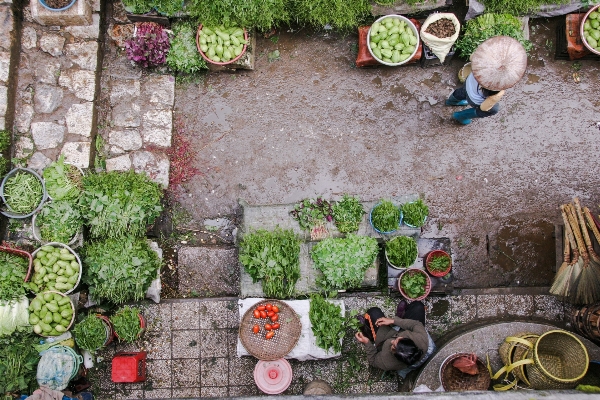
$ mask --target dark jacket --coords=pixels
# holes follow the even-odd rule
[[[386,371],[399,370],[406,368],[406,364],[398,360],[391,351],[391,344],[393,339],[400,337],[411,339],[422,352],[424,357],[427,352],[429,343],[428,335],[422,323],[416,320],[394,317],[394,325],[402,328],[400,332],[397,331],[390,326],[381,326],[377,331],[375,343],[371,342],[364,344],[369,364]]]

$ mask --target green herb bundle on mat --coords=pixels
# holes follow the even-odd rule
[[[4,187],[4,196],[8,209],[13,212],[20,214],[30,214],[39,206],[44,197],[44,193],[41,181],[34,175],[25,171],[18,171],[6,180]]]
[[[347,238],[329,238],[325,239],[314,246],[311,252],[311,256],[314,263],[314,267],[324,273],[317,280],[318,284],[326,290],[342,290],[359,287],[363,281],[366,270],[371,267],[377,256],[379,251],[379,247],[376,239],[352,234],[348,234]]]
[[[86,224],[90,226],[90,235],[95,238],[119,238],[127,235],[140,237],[145,235],[148,224],[152,224],[162,210],[161,201],[162,191],[157,183],[150,180],[146,174],[136,173],[132,171],[124,172],[113,171],[112,172],[86,175],[84,179],[84,191],[79,202]]]
[[[417,201],[404,204],[401,208],[403,215],[403,220],[405,224],[415,227],[420,227],[424,225],[429,212],[428,206],[419,198]]]
[[[356,28],[368,18],[370,17],[371,5],[369,0],[292,0],[291,3],[292,10],[291,14],[295,19],[297,23],[302,25],[307,24],[312,26],[317,29],[322,29],[328,25],[335,29],[342,31],[348,31]]]
[[[142,238],[123,237],[119,239],[109,239],[102,241],[95,241],[87,243],[82,249],[84,269],[83,281],[90,287],[90,295],[96,300],[106,300],[115,304],[121,304],[128,301],[138,301],[143,299],[152,281],[157,278],[160,262],[157,253],[151,249],[146,239]]]
[[[53,242],[68,243],[76,235],[83,225],[83,221],[78,206],[68,201],[52,201],[44,205],[36,217],[35,225],[39,228],[41,239],[47,242]]]
[[[0,396],[4,399],[13,399],[13,394],[18,393],[31,393],[39,387],[36,378],[37,367],[40,357],[34,346],[39,339],[39,336],[33,334],[30,327],[18,328],[20,329],[7,336],[0,336]]]
[[[333,349],[333,353],[337,353],[341,351],[342,347],[341,341],[344,336],[346,327],[346,318],[342,315],[342,311],[340,306],[332,303],[318,294],[311,294],[309,315],[312,331],[315,337],[317,346],[328,351]]]
[[[334,204],[332,208],[334,221],[338,229],[342,233],[348,233],[357,231],[362,218],[365,213],[362,205],[357,197],[352,197],[345,194],[342,199]]]
[[[295,285],[300,276],[299,256],[300,252],[300,241],[293,231],[277,229],[273,231],[259,230],[245,235],[240,243],[239,258],[245,270],[252,277],[253,282],[262,281],[262,288],[266,297],[279,299],[288,298],[293,294]]]
[[[516,16],[522,16],[539,11],[542,5],[554,5],[567,4],[571,2],[571,0],[479,0],[485,5],[485,12],[490,13],[504,13]]]
[[[117,311],[110,319],[117,337],[121,340],[128,343],[132,343],[138,338],[142,331],[139,314],[141,314],[139,308],[126,306]]]
[[[57,160],[44,169],[43,176],[48,194],[52,200],[74,200],[78,199],[82,191],[83,185],[83,177],[80,171],[75,166],[64,162],[64,157],[62,154]]]
[[[416,241],[412,237],[404,236],[398,236],[385,243],[385,248],[386,256],[389,262],[395,266],[401,268],[406,268],[413,264],[417,258],[418,252]]]
[[[86,350],[93,352],[101,348],[107,340],[107,331],[104,322],[94,314],[89,314],[80,322],[76,324],[73,333],[75,337],[75,341],[80,348]]]
[[[29,264],[27,259],[21,256],[15,255],[4,251],[0,251],[0,303],[19,299],[26,294],[24,282]]]
[[[225,25],[226,27],[233,26],[239,26],[248,29],[256,29],[264,32],[278,26],[282,23],[289,21],[289,8],[290,0],[221,0],[217,1],[197,0],[190,0],[186,5],[186,11],[204,25],[213,26]]]
[[[196,44],[196,32],[197,26],[189,22],[177,22],[172,25],[173,36],[171,39],[171,46],[166,58],[167,65],[174,71],[191,74],[208,68],[205,60],[199,54]]]
[[[492,37],[499,36],[508,36],[514,38],[522,44],[527,52],[532,48],[532,43],[524,38],[521,22],[515,17],[509,14],[494,14],[488,13],[468,21],[464,26],[464,33],[460,36],[455,45],[463,58],[468,59],[478,46],[486,40]]]

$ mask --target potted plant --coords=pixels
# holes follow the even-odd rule
[[[370,222],[375,231],[379,233],[386,234],[396,231],[402,222],[402,213],[400,209],[389,200],[383,199],[372,208],[370,215]]]
[[[325,238],[328,233],[324,223],[333,221],[332,210],[331,203],[321,198],[323,197],[317,197],[317,199],[305,199],[295,205],[290,214],[299,224],[302,229],[310,231],[311,240],[317,240]]]
[[[44,181],[36,172],[30,169],[18,167],[9,172],[3,179],[0,189],[0,196],[8,209],[1,213],[10,218],[17,218],[19,219],[26,218],[34,214],[43,204],[47,197]]]
[[[81,194],[83,186],[83,179],[84,173],[80,168],[74,165],[66,163],[62,154],[57,160],[44,169],[42,176],[43,176],[48,196],[51,200],[77,200]]]
[[[111,342],[113,334],[109,319],[105,316],[93,314],[88,314],[82,321],[76,324],[73,333],[75,337],[75,341],[80,348],[88,351],[93,352],[105,346]]]
[[[431,280],[425,271],[415,268],[409,268],[401,274],[398,280],[398,285],[400,293],[406,298],[410,300],[421,300],[428,296],[431,289]]]
[[[415,228],[421,227],[425,224],[429,211],[428,207],[420,198],[416,201],[407,203],[401,206],[403,216],[403,220],[404,224],[410,227]]]
[[[116,337],[120,340],[128,343],[132,343],[136,340],[139,339],[145,330],[146,324],[145,319],[138,308],[126,306],[119,310],[112,316],[109,318],[113,328]]]
[[[385,243],[385,254],[388,264],[394,268],[399,269],[403,269],[409,267],[416,261],[418,254],[417,244],[414,238],[407,236],[398,236]]]
[[[64,11],[70,8],[74,5],[77,0],[39,0],[39,3],[45,8],[49,10],[58,12],[59,11]]]
[[[426,262],[426,267],[429,273],[434,276],[438,277],[442,277],[446,275],[450,272],[451,268],[451,258],[448,253],[442,250],[433,250],[427,255]]]
[[[360,236],[351,234],[344,238],[328,238],[320,242],[314,246],[311,252],[311,257],[314,263],[314,267],[323,273],[317,280],[317,283],[326,290],[331,291],[338,291],[360,287],[367,269],[372,266],[379,252],[379,247],[376,239],[364,236]]]
[[[365,212],[362,205],[357,197],[352,197],[345,194],[342,199],[334,204],[332,208],[334,221],[336,226],[340,233],[345,233],[356,232],[362,219]]]
[[[39,212],[32,217],[32,229],[34,238],[42,243],[55,242],[65,243],[71,245],[75,243],[83,225],[83,220],[77,206],[68,201],[59,200],[46,203]]]

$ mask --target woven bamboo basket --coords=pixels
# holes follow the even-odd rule
[[[531,352],[539,335],[528,332],[521,332],[509,337],[503,342],[498,351],[504,365],[507,366],[519,361],[524,360],[531,356],[530,352]],[[510,371],[515,377],[527,386],[531,386],[523,364]],[[528,344],[523,343],[519,340],[526,340]],[[518,340],[511,340],[512,339],[520,339]]]
[[[471,354],[465,353],[456,353],[446,358],[440,368],[440,380],[445,391],[467,391],[488,390],[491,382],[489,371],[482,361],[478,358],[476,363],[479,372],[475,375],[471,375],[464,373],[451,364],[458,358],[464,356],[468,356]]]

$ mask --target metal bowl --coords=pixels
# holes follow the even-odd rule
[[[580,33],[581,39],[586,48],[596,55],[600,55],[600,51],[597,50],[590,45],[585,38],[584,33],[584,24],[587,19],[592,12],[597,11],[595,12],[600,12],[600,4],[591,8],[585,15],[581,21],[580,28]]]

